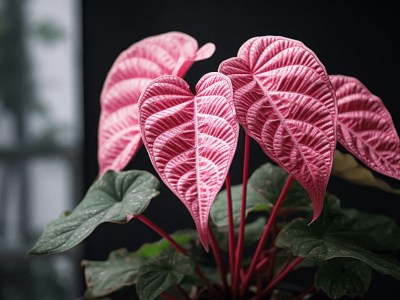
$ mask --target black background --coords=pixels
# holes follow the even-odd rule
[[[381,97],[391,113],[398,132],[400,127],[399,83],[399,40],[400,16],[395,4],[381,2],[348,1],[160,1],[85,0],[82,5],[83,19],[84,106],[85,110],[85,187],[90,186],[97,174],[97,127],[100,110],[99,103],[100,92],[107,73],[117,55],[132,44],[145,37],[170,31],[181,31],[191,35],[198,40],[200,46],[208,42],[216,43],[217,50],[213,57],[193,65],[185,78],[192,87],[207,72],[216,71],[220,62],[235,55],[242,44],[251,37],[265,35],[281,35],[301,41],[316,53],[330,74],[342,74],[357,77],[375,94]],[[126,246],[133,251],[144,242],[157,240],[158,236],[136,221],[125,225],[106,224],[99,227],[86,242],[85,259],[105,260],[110,250]],[[338,196],[345,207],[354,207],[367,212],[378,212],[391,215],[399,221],[400,211],[400,198],[373,189],[357,187],[332,177],[328,190]],[[154,200],[145,214],[169,232],[185,226],[193,226],[191,219],[183,206],[172,193],[163,188],[162,195]],[[365,299],[399,299],[400,292],[399,283],[387,276],[375,274],[372,285]],[[156,174],[143,147],[128,168],[146,169]],[[251,143],[250,172],[268,159],[256,143]],[[241,179],[242,140],[231,168],[233,183],[239,183]],[[399,187],[399,182],[384,178],[393,185]]]

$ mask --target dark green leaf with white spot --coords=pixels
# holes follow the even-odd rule
[[[344,296],[353,297],[361,297],[365,294],[369,287],[372,275],[371,267],[359,260],[348,258],[336,258],[322,263],[315,275],[315,286],[319,289],[323,290],[331,299],[338,299]]]
[[[194,263],[190,258],[179,253],[175,250],[167,247],[159,256],[149,260],[149,261],[142,265],[140,269],[136,285],[136,290],[140,300],[152,300],[154,299],[170,287],[180,284],[185,277],[193,274],[194,270]]]
[[[125,286],[129,286],[135,284],[139,268],[144,261],[144,259],[135,253],[130,253],[124,248],[112,251],[106,261],[97,261],[83,260],[81,264],[85,269],[85,276],[87,288],[85,294],[85,298],[95,298],[107,295]]]
[[[156,177],[145,171],[133,170],[120,173],[109,171],[92,185],[81,202],[70,214],[62,216],[58,219],[48,224],[45,228],[44,232],[29,253],[38,255],[63,252],[75,246],[82,241],[99,225],[104,222],[123,223],[128,222],[127,215],[139,215],[146,209],[151,199],[158,195],[159,182]]]
[[[294,255],[304,257],[311,258],[320,261],[324,261],[339,257],[346,258],[353,258],[362,261],[380,273],[390,275],[400,280],[400,262],[384,254],[388,251],[398,249],[400,236],[398,227],[388,217],[361,213],[354,210],[340,209],[338,202],[333,196],[325,197],[325,204],[323,212],[317,221],[310,225],[308,221],[301,219],[296,219],[282,229],[276,240],[276,246],[284,248],[288,248]]]

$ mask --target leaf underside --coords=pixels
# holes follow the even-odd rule
[[[336,142],[336,111],[335,96],[324,67],[313,53],[300,42],[280,37],[267,36],[250,39],[241,47],[236,58],[232,58],[223,62],[218,70],[232,79],[234,94],[234,101],[238,118],[247,133],[258,142],[266,154],[283,168],[300,183],[304,186],[311,198],[314,206],[314,221],[318,216],[322,209],[324,195],[330,174]]]
[[[99,172],[100,177],[109,169],[118,171],[123,169],[138,150],[141,144],[140,131],[137,112],[137,104],[140,94],[148,83],[158,76],[175,74],[182,77],[194,61],[205,59],[211,56],[215,50],[215,46],[210,43],[199,49],[196,40],[190,36],[180,32],[169,32],[144,39],[134,44],[119,55],[108,74],[101,95],[101,113],[99,127],[99,148],[98,152]]]
[[[331,174],[358,185],[368,186],[377,188],[389,193],[400,195],[400,189],[396,189],[392,187],[387,183],[381,179],[377,177],[367,168],[358,163],[354,157],[350,154],[341,153],[340,151],[336,150],[335,153],[333,166]]]
[[[359,81],[355,78],[341,75],[331,75],[330,79],[335,90],[338,106],[338,129],[337,133],[338,141],[349,151],[369,167],[376,171],[400,180],[400,141],[389,112],[388,112],[381,99],[374,95]]]
[[[139,101],[140,124],[143,140],[155,169],[166,184],[186,206],[195,222],[202,244],[208,250],[208,218],[212,202],[223,184],[236,149],[239,128],[235,116],[232,103],[232,91],[229,79],[220,73],[209,73],[202,77],[196,87],[197,96],[193,95],[185,81],[177,76],[165,76],[155,79],[144,91]]]

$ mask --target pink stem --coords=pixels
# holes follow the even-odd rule
[[[288,275],[298,264],[302,262],[304,258],[300,257],[297,257],[289,266],[275,277],[271,282],[261,293],[256,296],[255,300],[260,300],[265,298],[275,287],[278,283]]]
[[[271,257],[267,256],[264,258],[257,264],[256,269],[257,272],[262,271],[268,263],[270,259],[270,258]]]
[[[308,288],[309,289],[304,290],[301,294],[294,299],[292,300],[301,300],[306,296],[310,294],[311,294],[315,293],[316,289],[317,288],[313,285]]]
[[[227,291],[228,289],[227,281],[226,276],[227,278],[226,271],[225,264],[224,264],[219,246],[212,231],[210,227],[208,227],[208,230],[210,242],[211,247],[214,254],[215,261],[219,271],[224,290]]]
[[[164,231],[159,227],[143,215],[138,215],[134,217],[146,225],[165,239],[179,252],[184,255],[188,256],[188,254],[186,250],[182,247],[174,240]]]
[[[233,292],[234,298],[236,298],[239,290],[239,280],[241,264],[243,249],[244,235],[245,229],[246,205],[247,187],[248,175],[249,155],[250,137],[247,133],[245,135],[244,150],[243,177],[242,182],[242,199],[240,221],[240,225],[239,229],[238,240],[236,249],[235,258],[233,278]]]
[[[234,261],[235,245],[234,229],[233,212],[232,202],[231,185],[229,173],[226,178],[226,182],[225,184],[227,193],[227,197],[228,219],[228,231],[229,251],[229,255],[230,269],[231,275],[233,274],[234,270],[234,265],[235,259]],[[232,282],[232,277],[231,280]]]
[[[161,293],[161,295],[164,299],[169,300],[177,300],[177,298],[165,291]]]
[[[280,206],[281,206],[286,195],[289,190],[293,178],[289,175],[279,197],[277,201],[274,206],[263,233],[251,262],[249,269],[240,290],[242,296],[247,289],[256,266],[265,244],[267,240],[271,230],[275,223],[276,218],[277,218]]]

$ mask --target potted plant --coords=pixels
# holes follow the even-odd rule
[[[307,299],[320,290],[333,300],[345,296],[363,296],[370,283],[372,270],[400,279],[400,263],[394,258],[400,246],[400,230],[395,221],[386,216],[342,208],[339,199],[325,190],[331,175],[338,176],[356,184],[373,186],[390,193],[400,193],[375,175],[367,168],[400,180],[400,142],[391,118],[382,101],[355,78],[339,75],[329,75],[315,54],[299,41],[275,36],[255,37],[244,43],[235,57],[222,62],[218,71],[204,75],[197,84],[195,94],[182,78],[193,62],[210,57],[216,48],[210,42],[199,49],[195,40],[184,33],[170,32],[142,40],[132,45],[117,58],[106,79],[101,96],[102,109],[99,127],[99,177],[76,208],[47,225],[44,232],[29,253],[38,255],[57,253],[68,250],[84,240],[102,222],[122,223],[140,221],[160,235],[161,241],[145,244],[133,253],[121,248],[111,252],[107,261],[83,261],[87,286],[85,298],[102,298],[125,286],[136,285],[138,299],[275,299],[286,289],[281,283],[291,271],[302,268],[315,268],[315,284],[302,290],[286,293],[287,299]],[[160,180],[149,172],[138,170],[121,171],[144,143],[158,176],[185,205],[194,220],[197,229],[183,229],[170,235],[143,214],[150,201],[159,194]],[[231,186],[229,173],[239,136],[239,125],[245,130],[242,184]],[[249,176],[248,169],[250,139],[255,139],[273,163],[264,164]],[[352,154],[336,151],[337,141]]]

